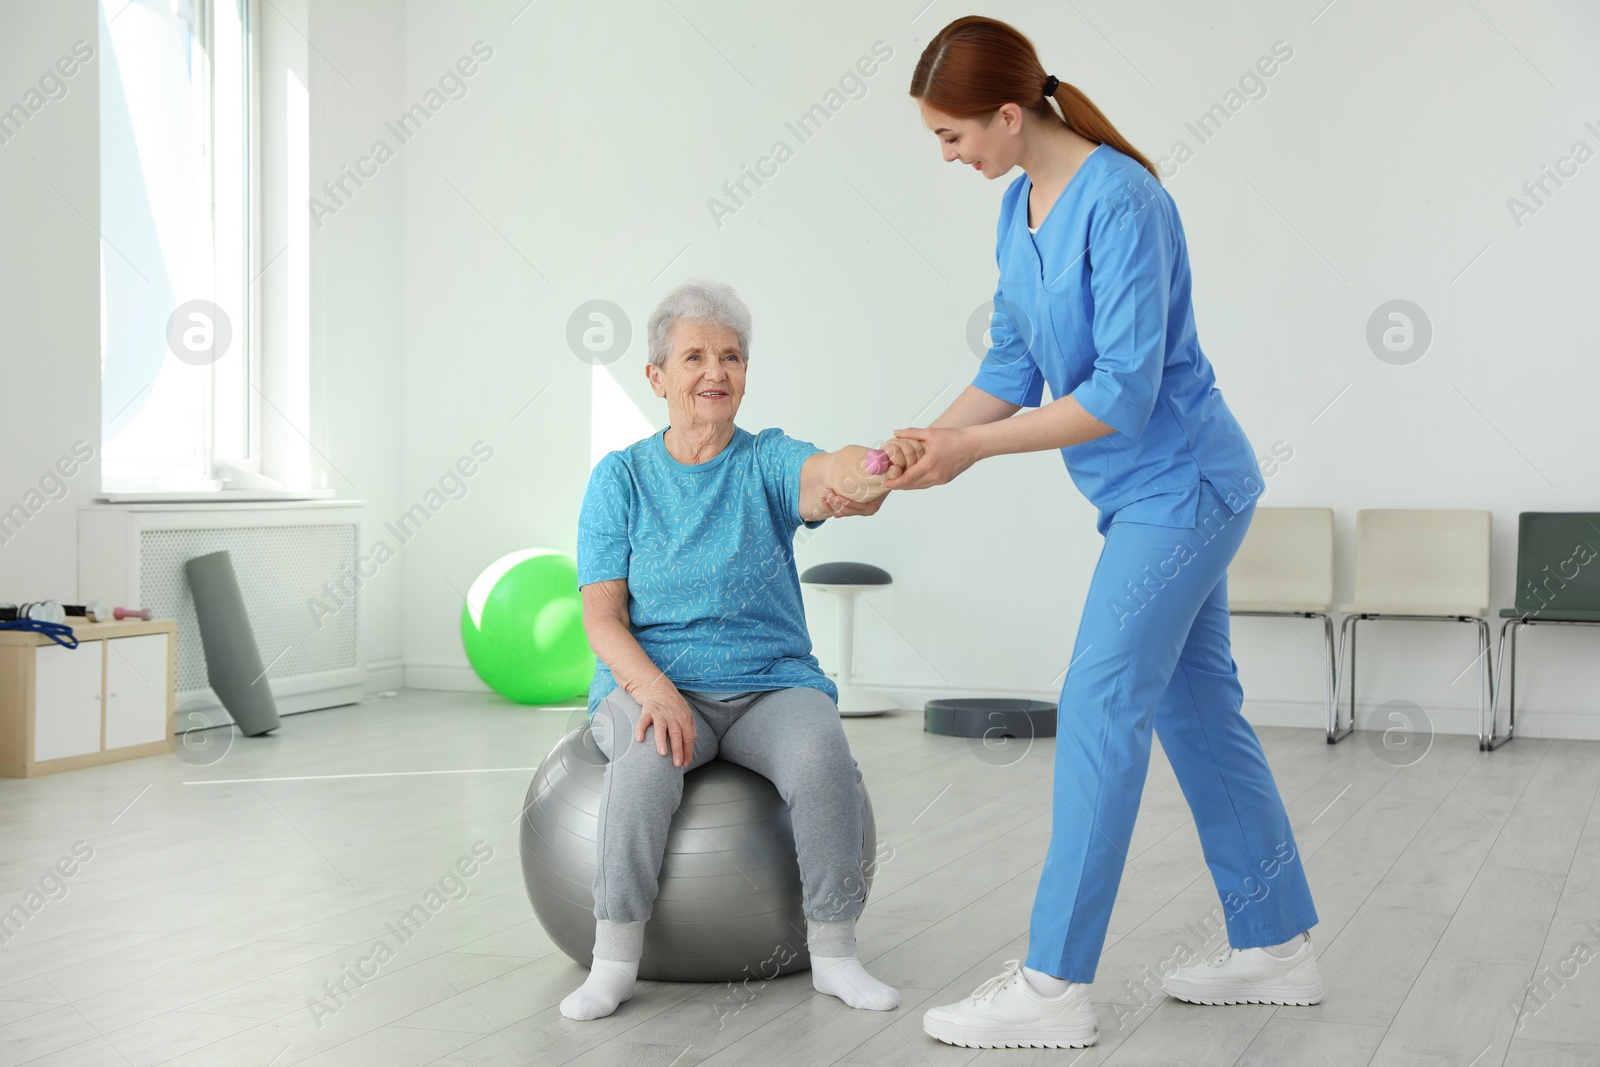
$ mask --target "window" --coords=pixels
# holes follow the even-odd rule
[[[261,473],[258,334],[253,305],[255,242],[251,0],[101,0],[100,13],[102,491],[213,491],[224,487],[225,466]]]

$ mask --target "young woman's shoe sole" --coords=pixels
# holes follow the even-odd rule
[[[1161,986],[1168,995],[1185,1002],[1207,1005],[1259,1004],[1289,1006],[1309,1006],[1319,1003],[1323,997],[1324,991],[1321,983],[1284,987],[1272,985],[1242,983],[1232,987],[1211,983],[1204,985],[1191,985],[1169,979]]]
[[[1054,1048],[1083,1048],[1094,1044],[1098,1036],[1097,1028],[1056,1028],[1028,1033],[1022,1037],[1012,1037],[1002,1031],[986,1034],[978,1027],[943,1024],[924,1019],[924,1029],[928,1035],[946,1044],[977,1049]]]

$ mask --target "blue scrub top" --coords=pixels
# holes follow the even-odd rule
[[[1073,395],[1089,414],[1116,429],[1114,434],[1060,450],[1074,483],[1099,510],[1098,532],[1119,520],[1192,528],[1197,525],[1201,480],[1211,483],[1235,514],[1251,504],[1265,488],[1251,444],[1216,388],[1214,371],[1197,340],[1191,303],[1191,279],[1183,229],[1172,197],[1141,164],[1104,143],[1090,153],[1033,234],[1028,230],[1029,177],[1024,173],[1007,188],[999,217],[996,254],[999,271],[988,351],[973,384],[993,396],[1026,407],[1038,406],[1046,382],[1055,398]]]

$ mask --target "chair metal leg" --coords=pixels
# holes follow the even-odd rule
[[[1333,620],[1331,614],[1323,614],[1325,641],[1325,653],[1327,660],[1326,686],[1327,692],[1327,743],[1334,744],[1353,731],[1353,716],[1350,724],[1341,730],[1339,726],[1338,701],[1339,683],[1339,656],[1335,649]]]
[[[1499,682],[1491,687],[1493,695],[1489,717],[1486,725],[1480,727],[1480,750],[1491,751],[1514,737],[1515,715],[1515,684],[1516,634],[1523,624],[1522,619],[1512,618],[1504,622],[1500,639],[1499,660],[1502,669]],[[1498,711],[1501,691],[1506,691],[1508,706],[1508,727],[1505,733],[1497,736],[1495,732],[1498,722]]]
[[[1479,652],[1479,734],[1480,750],[1490,750],[1510,739],[1514,728],[1514,690],[1511,703],[1512,711],[1508,731],[1503,735],[1495,737],[1499,692],[1506,679],[1497,686],[1491,654],[1491,633],[1488,619],[1480,616],[1456,615],[1413,615],[1358,612],[1345,617],[1341,626],[1335,695],[1340,691],[1347,662],[1350,688],[1350,725],[1345,733],[1354,728],[1356,697],[1356,626],[1361,619],[1430,620],[1471,622],[1477,624]],[[1510,620],[1512,679],[1514,679],[1515,631],[1526,620]],[[1345,735],[1334,730],[1336,719],[1330,719],[1329,744]],[[1345,660],[1346,632],[1349,640],[1349,660]],[[1502,631],[1502,664],[1506,633]]]
[[[1336,660],[1334,690],[1336,706],[1348,663],[1348,670],[1350,690],[1350,704],[1349,727],[1344,731],[1347,733],[1353,730],[1355,718],[1355,626],[1361,616],[1358,614],[1346,615],[1341,624],[1338,655]],[[1349,659],[1345,655],[1347,633],[1349,641]],[[1330,735],[1328,743],[1336,743],[1338,738]]]
[[[1478,618],[1473,621],[1477,623],[1480,667],[1478,672],[1479,686],[1479,722],[1483,722],[1485,714],[1492,714],[1492,702],[1488,697],[1492,696],[1493,686],[1493,662],[1490,656],[1490,644],[1491,634],[1487,618]],[[1493,725],[1491,721],[1490,732],[1492,733]]]

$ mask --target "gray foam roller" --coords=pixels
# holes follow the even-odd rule
[[[210,685],[243,734],[253,736],[269,732],[281,724],[228,551],[224,550],[188,560],[184,568],[192,592],[207,665]]]
[[[717,758],[685,776],[682,804],[672,815],[655,904],[647,924],[638,977],[645,980],[706,982],[775,977],[809,968],[801,882],[788,807],[769,780],[746,768]],[[520,851],[526,888],[537,917],[552,941],[575,962],[591,966],[596,925],[592,887],[597,859],[598,806],[606,762],[585,723],[560,741],[535,774],[527,796],[520,831]],[[876,829],[870,799],[862,784],[862,869],[868,896],[876,865]]]

